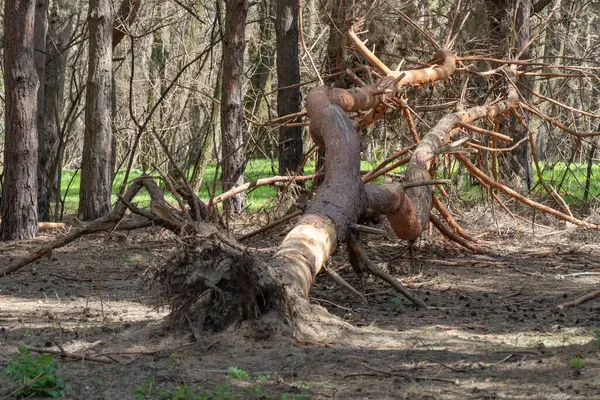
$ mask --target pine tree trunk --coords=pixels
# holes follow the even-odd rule
[[[243,183],[243,174],[245,166],[245,154],[243,128],[243,87],[245,37],[246,17],[248,9],[248,2],[244,0],[226,0],[226,17],[223,44],[222,66],[223,70],[221,113],[222,155],[222,186],[224,192]],[[245,207],[245,199],[242,193],[227,200],[224,205],[227,212],[240,213]]]
[[[112,0],[90,0],[88,20],[89,24],[89,60],[88,81],[86,97],[84,145],[82,159],[79,213],[79,218],[83,220],[93,220],[107,213],[111,207],[112,133],[111,98],[112,76],[112,55],[113,7]]]
[[[191,116],[191,122],[198,137],[197,138],[190,154],[191,158],[188,162],[189,166],[193,169],[192,176],[190,180],[195,192],[200,191],[207,166],[213,155],[215,140],[220,134],[220,124],[218,118],[220,114],[220,103],[214,101],[211,105],[210,114],[206,115],[202,124],[199,123],[201,118],[201,100],[198,93],[190,112]],[[213,95],[216,100],[220,101],[221,97],[220,93],[222,69],[217,67],[217,77],[214,89]]]
[[[64,85],[66,64],[69,47],[69,41],[73,31],[72,14],[74,4],[74,0],[62,0],[53,2],[48,13],[48,27],[45,42],[45,67],[43,83],[44,87],[42,99],[43,103],[43,114],[38,114],[38,139],[39,143],[38,156],[38,211],[41,220],[50,219],[50,204],[59,200],[59,147],[64,99]]]
[[[277,0],[276,11],[276,29],[277,77],[278,87],[282,88],[300,83],[299,55],[298,40],[299,36],[298,27],[299,2],[292,0]],[[296,172],[303,160],[302,147],[302,127],[291,127],[281,126],[279,130],[279,174],[283,175]],[[278,117],[299,112],[302,107],[302,102],[300,88],[296,87],[278,90],[277,105]],[[295,118],[292,122],[299,122]]]
[[[257,38],[249,42],[249,67],[251,75],[249,89],[245,96],[245,108],[255,120],[263,122],[270,120],[270,106],[265,94],[271,91],[272,72],[275,62],[275,49],[273,41],[274,31],[273,17],[274,7],[274,0],[269,0],[258,4],[255,10],[248,18],[253,19],[259,19],[257,31],[249,34]],[[256,126],[248,125],[248,134],[258,138],[257,143],[265,153],[273,153],[271,137],[271,130],[263,126]]]
[[[50,203],[48,197],[48,191],[49,183],[47,180],[43,181],[39,179],[45,176],[40,172],[45,163],[46,151],[43,131],[45,114],[44,109],[46,65],[46,50],[47,20],[48,0],[36,0],[34,38],[34,60],[39,82],[39,86],[37,96],[37,120],[38,142],[38,214],[39,220],[46,221],[50,220]]]
[[[34,59],[34,26],[36,0],[5,0],[4,19],[4,73],[5,95],[5,137],[4,182],[2,196],[2,213],[1,236],[3,240],[17,240],[30,238],[36,236],[38,219],[37,208],[37,151],[38,145],[36,124],[38,81]]]

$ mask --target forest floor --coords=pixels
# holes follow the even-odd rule
[[[59,366],[56,374],[67,380],[66,399],[192,399],[197,398],[238,399],[600,399],[600,299],[560,311],[556,305],[600,288],[600,233],[560,224],[538,215],[535,223],[504,217],[498,222],[481,206],[460,214],[459,220],[492,253],[478,256],[462,249],[434,233],[415,243],[412,261],[406,242],[365,234],[360,237],[370,257],[412,289],[431,307],[427,310],[417,309],[381,280],[358,277],[350,267],[342,247],[328,264],[368,298],[369,306],[362,305],[325,275],[319,276],[311,294],[312,300],[355,327],[335,335],[330,332],[323,341],[248,337],[234,327],[223,333],[198,335],[164,329],[165,310],[154,310],[147,304],[153,293],[143,286],[143,274],[148,265],[165,262],[175,243],[172,236],[157,228],[110,236],[105,234],[85,237],[0,280],[0,371],[16,356],[18,346],[75,354],[80,357],[54,356]],[[0,244],[0,266],[22,257],[62,233],[46,233],[35,240]],[[263,257],[275,250],[289,226],[246,240],[246,244],[259,249]],[[0,376],[0,400],[13,391],[12,383]]]

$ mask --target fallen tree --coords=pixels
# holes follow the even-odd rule
[[[368,271],[388,283],[419,307],[427,306],[403,287],[401,283],[371,262],[356,239],[360,218],[382,214],[387,217],[394,232],[399,239],[415,241],[431,223],[444,235],[472,251],[483,252],[475,239],[459,226],[431,188],[436,185],[443,196],[444,190],[431,172],[436,157],[442,154],[454,154],[485,188],[498,190],[513,198],[539,210],[587,228],[598,230],[598,226],[542,205],[511,190],[479,169],[463,155],[485,147],[472,142],[471,136],[453,141],[453,137],[462,130],[493,137],[493,151],[496,140],[510,142],[510,137],[471,124],[483,118],[493,121],[521,106],[523,110],[536,110],[520,101],[517,85],[518,77],[517,62],[504,69],[505,96],[489,104],[468,108],[457,102],[457,110],[445,116],[421,138],[418,134],[409,109],[397,93],[404,86],[415,86],[450,78],[456,70],[457,56],[448,49],[437,50],[430,66],[415,70],[393,71],[380,61],[358,38],[359,24],[349,31],[349,36],[362,54],[381,76],[377,83],[350,90],[320,86],[310,91],[306,101],[311,137],[327,154],[325,177],[315,196],[293,228],[285,237],[272,257],[263,259],[225,233],[218,225],[210,222],[212,215],[217,215],[214,205],[227,197],[261,184],[310,179],[306,177],[274,177],[248,184],[214,198],[206,205],[189,190],[190,184],[168,182],[168,187],[178,200],[179,209],[165,202],[162,191],[149,176],[134,181],[113,212],[0,271],[0,275],[11,273],[32,261],[84,234],[104,230],[157,224],[179,235],[177,248],[167,263],[152,266],[147,272],[148,282],[158,288],[157,305],[169,304],[172,323],[204,329],[219,330],[235,322],[258,319],[268,322],[273,315],[276,329],[285,321],[295,334],[314,334],[326,316],[308,302],[308,294],[318,274],[324,271],[361,300],[366,300],[338,275],[324,268],[325,261],[335,252],[339,244],[346,242],[351,263],[358,274]],[[388,107],[399,109],[407,121],[415,145],[397,152],[361,178],[360,167],[360,142],[357,129],[380,118]],[[368,184],[374,179],[406,163],[405,181],[401,183]],[[151,196],[150,211],[137,209],[132,202],[135,195],[144,186]],[[126,209],[138,217],[130,223],[124,220]],[[300,211],[285,217],[282,222],[301,215]],[[432,207],[438,211],[439,216],[432,214]],[[494,198],[502,204],[494,192]]]

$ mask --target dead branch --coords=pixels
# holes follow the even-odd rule
[[[285,216],[263,227],[257,229],[248,233],[242,235],[237,238],[238,241],[241,241],[250,237],[254,236],[258,234],[266,231],[272,228],[290,220],[303,214],[304,210],[298,210]]]
[[[449,49],[439,49],[434,55],[430,63],[435,65],[431,67],[413,70],[403,71],[394,71],[389,68],[376,56],[367,48],[364,42],[359,39],[358,35],[362,29],[363,21],[359,21],[350,28],[348,34],[351,41],[357,48],[357,49],[369,63],[385,76],[394,80],[400,76],[404,76],[396,82],[394,86],[398,88],[405,85],[421,85],[426,83],[449,78],[455,70],[457,58]]]
[[[366,183],[371,180],[365,180],[382,169],[386,166],[386,165],[416,148],[416,144],[403,149],[396,152],[391,155],[383,161],[376,167],[363,176],[363,182]]]
[[[452,229],[460,236],[469,241],[477,244],[478,240],[474,238],[465,231],[453,218],[451,213],[447,210],[435,194],[432,199],[433,201],[433,205],[438,211],[443,218],[449,226]]]
[[[495,138],[499,140],[511,143],[513,141],[510,137],[491,130],[486,129],[482,128],[463,122],[458,122],[457,125],[465,129],[478,133],[490,136]]]
[[[583,303],[599,297],[600,297],[600,289],[580,297],[574,300],[559,305],[557,308],[562,309],[579,305]]]
[[[431,161],[458,122],[471,122],[486,117],[493,117],[504,113],[517,105],[518,101],[518,93],[514,85],[514,80],[516,76],[516,67],[511,67],[506,100],[487,106],[479,106],[447,115],[440,120],[433,129],[428,132],[419,143],[410,160],[406,171],[407,183],[432,179],[429,173]],[[431,198],[431,189],[426,186],[407,189],[406,193],[410,201],[414,215],[407,215],[397,214],[396,219],[392,226],[401,239],[412,240],[417,238],[426,227],[430,220]],[[465,157],[460,154],[456,154],[457,157]],[[403,233],[407,236],[399,236]],[[406,226],[411,226],[407,230]]]
[[[187,213],[175,209],[165,202],[163,193],[159,186],[149,177],[144,176],[134,180],[113,210],[106,215],[48,244],[12,264],[0,269],[0,277],[5,276],[45,256],[51,257],[53,250],[64,246],[85,235],[104,231],[119,230],[133,230],[151,226],[155,224],[159,225],[178,233],[190,225],[186,223]],[[155,213],[139,210],[131,204],[134,197],[142,187],[145,187],[151,198],[151,208]],[[143,219],[124,219],[127,209],[144,217]]]
[[[525,197],[513,190],[498,182],[493,180],[482,171],[474,165],[464,156],[458,153],[456,157],[474,176],[487,185],[501,191],[520,202],[544,213],[552,215],[562,220],[590,229],[600,229],[599,225],[594,224],[575,218]]]
[[[233,188],[228,191],[217,196],[213,200],[213,204],[216,204],[247,190],[255,188],[261,186],[270,185],[281,182],[300,182],[313,179],[315,175],[306,175],[304,176],[275,176],[266,178],[262,178],[251,182],[246,183],[237,187]]]
[[[152,225],[152,221],[144,220],[134,220],[121,223],[117,221],[111,222],[94,221],[90,223],[83,228],[74,231],[62,237],[39,249],[25,257],[1,269],[0,270],[0,277],[3,277],[14,272],[27,265],[45,256],[51,257],[53,250],[64,246],[85,235],[105,231],[116,229],[121,230],[133,230],[147,227]]]
[[[325,271],[336,283],[344,288],[360,301],[363,305],[367,306],[368,302],[364,296],[353,287],[336,272],[330,268],[326,268]]]
[[[38,225],[38,229],[62,229],[66,228],[64,223],[56,222],[38,222],[37,227]],[[2,221],[0,217],[0,225]]]
[[[107,364],[113,364],[118,362],[115,359],[107,357],[90,356],[85,354],[78,354],[67,352],[63,350],[59,350],[45,349],[33,347],[28,347],[31,351],[42,354],[48,354],[55,355],[79,361],[85,361],[85,360]]]
[[[365,267],[374,275],[388,283],[404,296],[412,302],[415,306],[425,308],[427,307],[425,303],[403,286],[401,282],[389,275],[373,262],[370,260],[353,235],[349,234],[347,237],[347,242],[354,252],[358,256]]]
[[[451,230],[447,227],[434,215],[430,215],[430,220],[434,225],[445,237],[474,252],[480,254],[486,254],[487,252],[466,239],[458,235]]]

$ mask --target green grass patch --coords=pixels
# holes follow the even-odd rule
[[[80,185],[80,172],[64,170],[61,176],[61,198],[65,198],[65,204],[64,215],[77,213]],[[277,189],[272,186],[261,186],[245,192],[249,212],[255,212],[264,208],[268,209],[275,204],[270,204],[277,194]],[[265,159],[253,159],[248,161],[244,175],[245,183],[262,178],[270,177],[278,174],[278,162]],[[216,170],[216,163],[209,163],[206,168],[199,196],[202,200],[208,202],[212,194]],[[115,178],[112,193],[112,204],[116,203],[119,190],[124,178],[125,172],[119,172]],[[133,200],[138,207],[148,207],[151,199],[145,190],[141,190]],[[314,163],[308,163],[304,169],[304,174],[309,175],[314,173]],[[130,175],[129,180],[137,178],[142,174],[142,170],[136,169]],[[215,187],[215,196],[222,193],[222,188],[219,179]],[[361,169],[366,170],[374,166],[370,163],[361,161]],[[165,198],[170,201],[176,200],[167,193]]]
[[[565,163],[540,163],[544,180],[555,187],[568,204],[580,206],[584,197],[587,168],[587,164],[571,164],[568,169]],[[64,214],[76,214],[79,198],[80,178],[78,173],[63,170],[61,184],[62,197],[66,193]],[[262,186],[246,191],[246,198],[249,212],[254,212],[264,209],[269,209],[274,206],[272,201],[276,196],[276,188],[272,186]],[[244,176],[246,182],[277,175],[278,169],[278,164],[276,160],[262,159],[253,159],[248,161]],[[216,163],[210,163],[206,169],[199,197],[204,201],[208,201],[211,195],[216,171]],[[478,202],[481,198],[478,186],[471,183],[466,174],[461,189],[461,198],[468,201]],[[600,197],[600,165],[594,164],[592,171],[592,176],[588,198]],[[147,193],[142,189],[134,199],[138,207],[145,207],[149,205],[150,199]],[[117,199],[117,194],[124,177],[124,172],[119,172],[115,180],[112,199],[113,205]],[[538,184],[538,176],[534,169],[534,193],[545,197],[545,190]],[[365,161],[361,161],[361,170],[370,170],[377,164]],[[314,173],[314,163],[310,162],[305,166],[304,173],[308,175]],[[129,179],[133,179],[141,175],[142,170],[133,170]],[[217,181],[214,196],[223,192],[219,181]],[[401,174],[405,172],[407,166],[402,166],[391,172]],[[450,172],[451,178],[456,178],[458,171],[457,162],[454,169]],[[171,201],[176,200],[167,193],[166,198]],[[383,178],[377,178],[374,183],[380,183]],[[440,166],[439,175],[443,172]],[[562,180],[562,186],[557,187]]]

